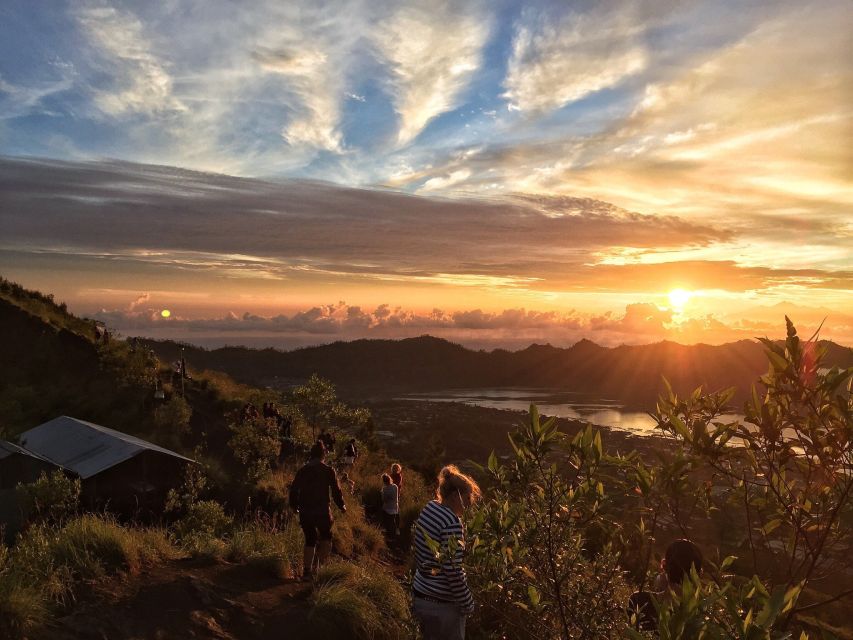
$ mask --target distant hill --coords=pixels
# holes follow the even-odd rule
[[[61,415],[69,415],[143,437],[168,447],[187,451],[203,440],[218,451],[224,451],[229,434],[225,426],[224,413],[234,402],[222,397],[218,390],[207,384],[187,385],[186,399],[192,408],[189,433],[180,447],[172,433],[164,432],[155,425],[153,413],[157,403],[154,396],[154,377],[158,375],[162,364],[144,348],[135,349],[121,340],[102,341],[96,338],[95,322],[69,314],[64,304],[55,302],[52,296],[29,290],[0,277],[0,438],[12,439],[23,431]]]
[[[423,336],[403,340],[356,340],[284,352],[272,349],[259,350],[240,347],[228,347],[210,350],[184,345],[189,367],[222,370],[244,383],[281,387],[298,382],[316,372],[336,383],[344,394],[389,395],[410,392],[479,387],[544,387],[583,392],[620,401],[635,407],[652,407],[662,388],[662,377],[666,377],[678,392],[687,392],[701,385],[708,391],[736,386],[738,402],[746,397],[752,384],[768,369],[762,345],[756,341],[745,340],[718,346],[700,344],[687,346],[667,341],[649,345],[606,348],[585,339],[566,349],[546,345],[532,345],[521,351],[473,351],[439,338]],[[853,367],[853,350],[828,342],[827,363]],[[174,342],[144,340],[162,359],[177,358],[181,345]]]

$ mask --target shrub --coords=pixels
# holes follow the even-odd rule
[[[192,409],[187,401],[182,396],[174,395],[168,400],[154,409],[154,423],[158,433],[173,445],[179,444],[182,436],[188,432],[192,413]]]
[[[605,545],[598,553],[591,553],[587,545],[586,533],[589,525],[602,520],[601,506],[605,493],[601,478],[604,455],[600,435],[588,428],[569,441],[557,429],[554,417],[541,423],[536,406],[531,406],[529,419],[511,438],[516,456],[509,465],[499,464],[493,453],[490,457],[487,470],[494,484],[492,493],[475,514],[469,526],[469,563],[473,581],[482,595],[481,620],[485,629],[501,634],[510,628],[514,637],[523,638],[581,637],[622,638],[625,624],[624,604],[630,592],[610,547]]]
[[[43,472],[35,482],[26,484],[19,484],[16,488],[16,496],[27,520],[33,522],[49,522],[58,523],[73,515],[79,509],[79,498],[81,490],[81,481],[77,478],[70,478],[61,471],[57,470],[49,474]]]
[[[185,544],[197,545],[206,541],[220,538],[233,526],[233,518],[225,513],[223,506],[214,500],[203,500],[190,504],[187,508],[186,513],[172,526],[173,534],[178,541]]]

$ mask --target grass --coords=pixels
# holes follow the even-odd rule
[[[0,637],[17,638],[43,623],[53,608],[60,608],[74,601],[80,585],[86,581],[121,572],[135,574],[144,566],[177,557],[179,553],[169,541],[164,530],[124,527],[108,516],[96,515],[83,515],[61,526],[37,525],[22,533],[13,549],[2,547],[0,553]]]
[[[346,514],[336,513],[333,528],[333,550],[338,554],[347,558],[374,557],[387,550],[384,534],[376,525],[372,524],[366,520],[363,507],[350,501]]]
[[[301,530],[293,517],[280,525],[275,519],[259,516],[235,530],[226,544],[224,555],[227,560],[234,562],[247,562],[264,568],[272,575],[283,579],[293,577],[300,568],[303,544]]]
[[[311,609],[308,614],[309,627],[314,638],[351,638],[355,640],[399,640],[412,637],[413,626],[407,596],[401,585],[385,571],[371,563],[360,565],[349,562],[337,561],[324,567],[319,571]]]

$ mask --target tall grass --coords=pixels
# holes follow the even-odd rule
[[[354,640],[399,640],[412,637],[413,626],[407,595],[399,583],[384,570],[369,563],[362,565],[338,561],[320,569],[308,617],[311,638],[350,638]]]
[[[247,562],[266,568],[271,575],[284,579],[293,577],[300,568],[303,544],[301,531],[295,519],[291,518],[282,522],[277,519],[258,514],[254,519],[243,524],[234,531],[226,543],[224,558],[233,562]]]
[[[1,637],[15,638],[43,622],[51,607],[61,607],[73,601],[81,582],[121,572],[136,573],[142,567],[179,555],[162,530],[124,527],[108,516],[98,515],[83,515],[61,526],[42,524],[34,526],[21,535],[13,549],[4,548],[0,554],[0,625]]]

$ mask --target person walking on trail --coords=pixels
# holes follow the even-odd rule
[[[333,468],[324,463],[325,449],[321,443],[315,443],[311,448],[309,461],[297,472],[290,489],[289,500],[291,508],[299,514],[299,521],[305,537],[303,565],[303,580],[310,580],[318,568],[327,561],[331,551],[333,519],[330,506],[330,496],[342,512],[346,513],[346,507],[336,474]]]
[[[342,458],[342,464],[345,466],[353,466],[355,462],[358,457],[358,451],[356,443],[356,439],[352,438],[348,442],[345,448],[343,457]]]
[[[383,523],[389,537],[394,537],[399,535],[399,489],[397,485],[393,483],[391,477],[387,474],[383,474],[381,478],[383,485],[381,492],[383,515]]]
[[[391,464],[390,475],[392,481],[398,488],[401,492],[403,482],[402,469],[401,465],[398,463]]]
[[[436,497],[423,508],[414,526],[414,551],[416,566],[413,582],[413,615],[419,624],[424,640],[464,640],[466,617],[474,610],[474,600],[467,583],[466,574],[462,564],[465,546],[464,526],[461,519],[466,509],[481,496],[480,489],[476,482],[453,465],[443,467],[439,474]]]

